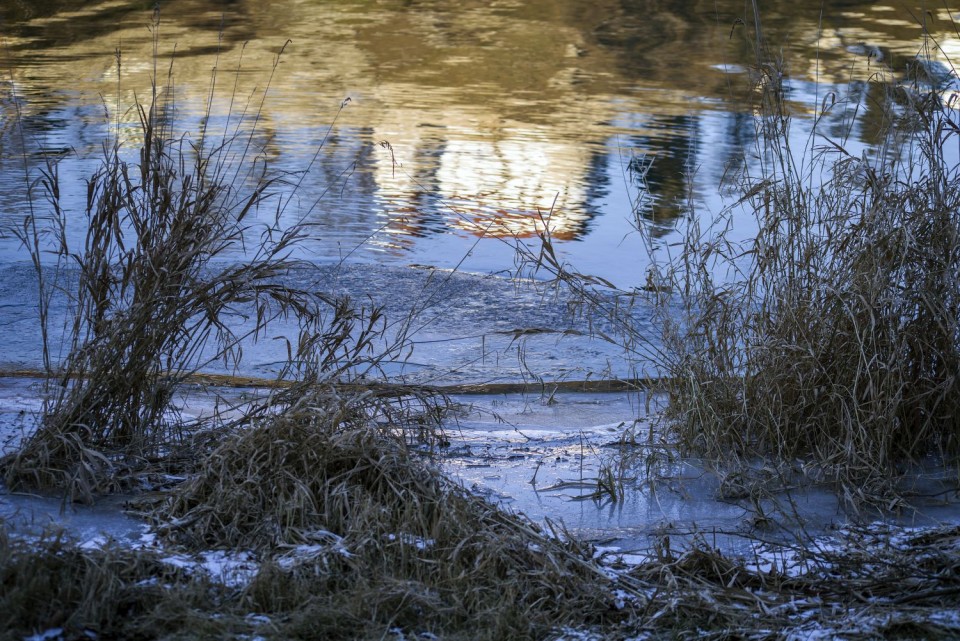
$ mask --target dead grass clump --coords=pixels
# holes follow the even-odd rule
[[[525,525],[507,517],[496,527],[490,522],[463,546],[481,545],[484,553],[461,557],[443,541],[424,549],[409,540],[396,540],[397,548],[354,547],[330,532],[308,546],[283,546],[264,552],[260,572],[246,588],[226,587],[199,567],[184,569],[149,550],[132,550],[109,544],[99,549],[83,548],[62,535],[49,535],[37,541],[16,540],[0,529],[0,640],[20,638],[60,628],[62,638],[233,638],[256,635],[289,639],[373,639],[393,635],[409,639],[532,639],[560,637],[680,639],[879,638],[955,639],[960,632],[955,605],[960,588],[957,527],[913,531],[881,526],[843,531],[839,537],[806,548],[761,550],[753,561],[727,558],[701,540],[688,549],[674,552],[664,540],[646,564],[618,571],[617,594],[572,549],[524,530]],[[421,571],[403,570],[397,555],[416,561]],[[501,557],[497,574],[485,569],[495,557]]]
[[[864,150],[847,149],[863,105],[848,102],[829,91],[804,136],[788,102],[789,74],[764,46],[759,18],[756,14],[756,144],[744,152],[740,199],[711,219],[691,204],[683,223],[684,242],[679,253],[646,237],[652,263],[643,292],[612,292],[603,281],[574,272],[559,261],[546,231],[540,254],[526,253],[527,265],[551,273],[591,309],[599,311],[612,329],[600,337],[618,341],[645,366],[658,369],[671,396],[665,415],[666,435],[685,451],[745,471],[758,460],[796,467],[818,481],[834,481],[851,506],[888,505],[897,498],[896,484],[903,470],[931,455],[949,463],[960,453],[960,224],[960,169],[954,161],[960,130],[950,98],[950,77],[911,76],[909,69],[924,68],[921,60],[898,77],[895,71],[872,73],[865,81],[880,102],[867,109],[883,122],[885,135]],[[636,323],[627,303],[641,297],[650,302],[661,336],[650,337],[646,323]],[[733,238],[744,227],[757,231],[745,242]]]
[[[803,577],[820,593],[893,607],[922,607],[949,610],[955,606],[960,590],[960,527],[954,526],[927,529],[919,532],[876,525],[872,527],[855,528],[846,533],[843,546],[835,549],[828,547],[807,551],[804,555],[812,569]]]
[[[136,468],[144,459],[159,456],[176,438],[175,393],[190,374],[214,363],[231,369],[240,363],[244,341],[260,338],[274,321],[288,318],[299,335],[288,338],[290,361],[302,362],[313,376],[334,379],[357,365],[383,330],[378,310],[358,310],[350,302],[282,281],[290,268],[302,264],[291,258],[306,232],[304,223],[281,223],[281,214],[294,193],[280,194],[281,176],[270,176],[253,141],[259,115],[232,114],[233,131],[225,130],[219,140],[203,128],[196,140],[172,131],[176,107],[170,94],[159,90],[154,76],[150,103],[132,106],[139,119],[135,137],[118,121],[110,141],[104,143],[102,165],[87,181],[86,234],[81,247],[68,234],[69,204],[64,202],[56,163],[51,159],[31,190],[31,212],[16,231],[32,259],[38,278],[45,367],[52,381],[40,426],[21,451],[1,462],[7,487],[62,488],[73,499],[91,500],[94,493],[111,489],[127,468]],[[61,341],[56,340],[56,322],[49,313],[53,297],[62,297],[69,312]],[[121,142],[127,136],[134,140],[133,149]],[[60,363],[52,355],[67,354]],[[266,207],[266,219],[256,220]],[[122,77],[118,53],[117,74]]]
[[[82,549],[62,534],[50,534],[37,541],[13,540],[4,529],[0,531],[0,639],[21,639],[33,634],[55,628],[62,629],[64,638],[82,638],[90,632],[100,638],[156,638],[198,619],[190,614],[198,607],[212,609],[215,588],[198,577],[190,577],[182,570],[163,563],[155,555],[142,551],[133,551],[112,545],[99,549]]]
[[[162,529],[178,543],[199,547],[255,547],[266,561],[246,592],[253,610],[293,616],[292,636],[314,639],[319,626],[328,638],[358,638],[381,635],[392,626],[411,632],[430,631],[446,638],[532,638],[565,623],[608,623],[628,616],[613,606],[610,580],[576,549],[518,517],[508,515],[446,479],[406,445],[402,434],[377,427],[342,403],[314,396],[229,438],[209,455],[196,478],[184,483],[161,510]]]
[[[946,458],[960,452],[960,279],[960,168],[952,163],[947,149],[958,142],[955,114],[943,101],[939,88],[912,84],[907,105],[887,104],[888,138],[873,152],[855,155],[815,127],[807,165],[791,147],[789,114],[782,95],[783,74],[775,65],[762,66],[764,87],[769,87],[758,148],[763,176],[748,180],[743,199],[757,226],[756,238],[744,245],[728,242],[725,231],[690,223],[683,257],[673,267],[683,317],[667,325],[673,350],[667,363],[672,399],[667,418],[681,441],[695,451],[722,458],[765,456],[780,461],[803,460],[839,483],[852,505],[885,501],[893,491],[900,469],[932,453]],[[829,127],[831,114],[827,108],[814,126]]]
[[[387,527],[417,518],[432,521],[442,494],[438,478],[412,460],[402,439],[387,438],[377,429],[366,425],[367,418],[348,406],[318,395],[224,439],[199,465],[199,474],[180,488],[166,511],[174,520],[170,527],[180,541],[199,546],[258,548],[310,542],[316,527],[339,536],[367,521],[385,523]]]
[[[843,532],[839,539],[794,550],[773,550],[754,559],[730,559],[701,541],[679,554],[662,545],[651,560],[628,571],[632,577],[657,587],[639,623],[653,638],[702,639],[833,638],[866,639],[953,639],[960,631],[955,605],[958,590],[957,527],[932,529],[920,534],[877,526]]]

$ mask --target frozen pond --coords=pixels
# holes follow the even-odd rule
[[[599,319],[571,314],[567,299],[529,281],[518,281],[504,275],[466,273],[401,266],[357,264],[349,265],[319,265],[290,272],[286,278],[293,285],[351,297],[356,303],[383,306],[392,328],[406,327],[409,344],[402,359],[382,363],[385,375],[402,382],[440,384],[604,379],[655,375],[647,363],[627,359],[619,346],[592,337],[595,331],[613,332]],[[37,316],[37,277],[29,265],[0,265],[0,306],[6,340],[0,359],[0,371],[37,370],[42,366],[40,348],[41,334]],[[278,321],[258,343],[246,342],[240,370],[227,372],[273,379],[288,355],[281,337],[295,337],[296,326]],[[635,325],[656,336],[649,309],[638,305],[631,311]],[[68,301],[64,296],[53,297],[51,328],[62,328]],[[393,329],[377,347],[385,348],[399,330]],[[203,369],[224,372],[221,363],[211,362]],[[239,334],[248,322],[238,317],[233,322]],[[62,353],[54,340],[54,358]],[[69,283],[70,273],[60,276]]]
[[[810,486],[763,494],[759,506],[748,496],[721,485],[718,474],[657,444],[655,413],[663,399],[654,394],[649,400],[639,393],[546,392],[542,394],[476,394],[452,396],[455,409],[444,424],[449,445],[439,449],[436,460],[453,479],[506,509],[521,512],[539,523],[553,522],[578,537],[602,545],[603,549],[647,555],[668,536],[680,550],[696,536],[725,552],[750,554],[758,542],[789,547],[822,537],[849,523],[868,522],[879,515],[848,515],[830,488]],[[44,528],[62,526],[81,540],[99,540],[105,535],[136,545],[143,543],[147,525],[123,512],[126,496],[105,497],[94,506],[66,505],[56,498],[0,494],[0,515],[10,532],[39,534]],[[884,519],[902,526],[913,527],[960,523],[952,477],[928,470],[909,477],[912,506]],[[7,452],[32,424],[40,407],[40,382],[31,379],[5,378],[0,379],[0,441]],[[215,405],[213,395],[195,392],[184,401],[187,416],[207,415]],[[226,399],[242,399],[243,390],[220,390]],[[603,487],[600,482],[608,477],[615,483]]]
[[[622,547],[646,549],[659,535],[697,532],[731,548],[755,535],[784,540],[799,531],[821,534],[847,518],[832,491],[809,487],[756,506],[732,480],[677,456],[657,440],[645,397],[552,392],[552,382],[657,376],[650,362],[595,337],[611,331],[603,319],[575,315],[566,300],[532,281],[513,278],[517,243],[536,248],[537,234],[549,229],[560,260],[630,291],[644,283],[652,256],[675,251],[686,214],[713,215],[739,196],[737,181],[754,171],[753,18],[744,2],[633,3],[620,1],[463,3],[440,0],[414,3],[304,0],[210,2],[185,0],[164,1],[158,30],[151,31],[152,12],[132,0],[1,3],[6,79],[0,87],[0,324],[5,332],[0,371],[37,370],[41,364],[36,277],[15,234],[32,204],[41,217],[50,213],[43,199],[27,192],[52,161],[59,169],[68,236],[79,239],[85,230],[86,180],[99,165],[103,143],[113,133],[126,143],[137,137],[135,98],[149,95],[151,73],[180,133],[229,132],[245,109],[251,118],[238,130],[257,162],[300,187],[296,197],[255,214],[285,224],[304,219],[312,232],[298,256],[310,265],[282,276],[290,283],[383,306],[391,325],[385,341],[408,329],[406,349],[379,365],[387,379],[407,383],[543,383],[544,395],[464,396],[441,461],[453,477],[506,507]],[[960,44],[950,10],[908,1],[772,4],[764,9],[764,33],[784,58],[786,96],[798,150],[840,139],[855,158],[880,139],[885,114],[877,107],[892,81],[904,81],[926,42],[916,16],[924,16],[937,45],[920,56],[927,74],[949,86]],[[15,528],[33,529],[55,521],[86,533],[99,524],[112,534],[137,538],[140,526],[109,502],[90,510],[32,497],[3,497],[0,513]],[[7,449],[40,409],[39,392],[23,379],[0,380],[1,445]],[[917,474],[916,505],[899,515],[905,525],[955,520],[957,511],[937,474]],[[259,343],[246,345],[238,374],[271,378],[281,369],[293,328],[280,323]],[[650,310],[639,304],[625,312],[632,327],[655,347],[660,333]],[[61,327],[70,310],[67,298],[55,298],[51,328]],[[736,217],[731,239],[750,238],[751,225]],[[58,274],[67,290],[76,274]]]
[[[649,404],[641,394],[602,394],[562,392],[550,395],[476,395],[455,398],[463,404],[463,411],[448,432],[452,445],[442,456],[444,468],[456,478],[505,506],[539,521],[549,519],[561,523],[572,532],[589,540],[603,541],[620,548],[647,551],[665,534],[681,544],[697,533],[709,543],[727,551],[746,551],[759,540],[790,545],[802,539],[826,535],[840,526],[879,517],[868,512],[849,515],[831,487],[791,486],[791,481],[769,477],[757,504],[749,497],[749,488],[719,481],[723,474],[703,467],[699,461],[682,458],[657,439],[656,415],[646,413],[665,401],[654,395]],[[893,517],[893,522],[909,527],[960,522],[954,479],[951,474],[928,470],[909,475],[905,486],[913,502]],[[612,472],[617,494],[614,498],[606,481]]]

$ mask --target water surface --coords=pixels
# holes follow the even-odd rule
[[[159,2],[159,18],[139,0],[0,2],[0,108],[0,264],[6,325],[16,336],[4,362],[36,365],[38,351],[25,253],[12,232],[29,212],[49,213],[38,182],[48,161],[55,160],[71,238],[82,239],[86,180],[99,164],[107,133],[132,143],[138,134],[136,103],[156,99],[174,119],[175,131],[208,149],[225,135],[239,133],[229,152],[287,178],[288,184],[257,213],[265,221],[306,219],[312,227],[303,257],[316,264],[367,264],[376,274],[351,279],[347,292],[398,308],[411,299],[409,265],[496,275],[479,287],[486,293],[432,320],[423,345],[442,346],[430,358],[460,372],[462,362],[486,361],[482,347],[449,341],[525,326],[567,327],[555,318],[560,306],[536,307],[536,292],[514,300],[515,242],[537,245],[537,234],[548,230],[562,261],[628,289],[645,282],[652,252],[674,252],[685,213],[710,218],[730,202],[743,175],[757,172],[753,156],[757,22],[747,2],[529,1],[517,2],[254,0]],[[920,55],[928,75],[950,83],[952,55],[960,46],[949,5],[845,1],[817,3],[764,2],[761,31],[782,61],[798,150],[809,144],[813,116],[830,103],[813,144],[826,145],[828,137],[858,155],[880,135],[884,122],[878,103],[887,82],[903,80]],[[549,363],[533,375],[601,371],[621,376],[633,368],[607,346],[568,349],[553,342],[539,352]],[[748,238],[753,230],[747,217],[735,218],[733,238]],[[461,300],[470,283],[460,280],[448,300]],[[280,355],[267,354],[249,368],[268,368]],[[502,317],[497,306],[523,312]],[[35,186],[32,206],[26,195],[28,184]],[[341,288],[343,278],[322,287]],[[289,182],[301,185],[291,198]]]

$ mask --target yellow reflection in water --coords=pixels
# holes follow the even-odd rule
[[[134,99],[148,97],[152,73],[183,114],[196,118],[204,109],[213,76],[219,91],[214,109],[259,111],[265,84],[278,53],[290,39],[259,118],[260,142],[272,159],[306,151],[276,133],[288,127],[301,133],[325,129],[345,96],[354,100],[337,125],[370,137],[366,144],[389,141],[373,155],[371,178],[389,245],[399,247],[426,233],[429,222],[417,202],[426,191],[446,203],[445,225],[472,234],[529,236],[540,231],[548,214],[555,239],[577,239],[588,229],[593,156],[618,137],[644,136],[644,114],[686,115],[701,109],[744,110],[745,72],[753,61],[752,19],[741,2],[703,0],[681,3],[653,2],[634,10],[620,0],[499,2],[327,2],[319,0],[234,1],[172,0],[164,3],[159,32],[159,59],[154,57],[150,19],[141,1],[90,2],[76,11],[34,15],[3,33],[8,69],[28,108],[41,112],[61,101],[104,101],[112,119],[135,123]],[[802,3],[775,2],[765,9],[766,38],[782,49],[788,71],[796,77],[829,85],[849,82],[856,66],[865,72],[917,51],[921,29],[909,15],[925,15],[918,4],[893,1],[844,3],[844,12],[814,10]],[[938,10],[932,23],[942,38],[935,55],[946,59],[958,52],[948,12]],[[694,131],[655,132],[681,141]],[[119,68],[112,52],[121,50]]]

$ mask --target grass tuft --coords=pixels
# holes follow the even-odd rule
[[[813,160],[805,164],[791,144],[791,122],[778,67],[763,67],[764,107],[759,123],[762,176],[746,182],[742,200],[759,231],[746,246],[727,241],[728,228],[701,229],[696,222],[688,227],[683,256],[673,266],[681,311],[680,319],[665,324],[671,352],[666,364],[672,397],[667,414],[670,428],[690,449],[714,457],[763,457],[781,461],[802,460],[836,482],[853,505],[884,501],[904,468],[931,455],[954,458],[960,445],[960,262],[960,173],[948,150],[958,142],[955,113],[945,105],[938,87],[873,80],[890,88],[889,95],[911,95],[906,105],[887,101],[888,137],[872,151],[858,156],[817,128],[810,143]],[[820,114],[814,126],[828,128],[830,109]]]
[[[183,570],[162,562],[157,555],[143,551],[132,551],[113,543],[99,549],[84,549],[62,533],[49,533],[35,542],[11,538],[4,527],[0,532],[0,639],[22,639],[32,634],[58,628],[66,632],[65,638],[81,638],[88,630],[106,638],[156,638],[187,621],[197,621],[191,610],[211,603],[217,588],[199,576],[191,576]]]
[[[657,247],[641,225],[652,263],[645,287],[631,293],[574,271],[559,259],[547,229],[538,254],[520,249],[525,266],[549,274],[620,333],[606,332],[599,337],[619,343],[646,368],[656,367],[671,398],[664,414],[664,438],[724,468],[750,470],[761,459],[779,468],[793,465],[813,479],[833,481],[851,506],[887,505],[896,498],[898,478],[912,466],[930,459],[955,465],[960,448],[960,226],[960,168],[954,162],[960,131],[944,80],[910,74],[924,65],[912,65],[899,80],[892,71],[869,77],[872,117],[881,114],[885,134],[863,152],[848,150],[849,131],[858,125],[857,108],[840,99],[824,100],[805,138],[799,135],[789,102],[788,72],[766,51],[758,17],[755,24],[758,63],[754,73],[756,145],[744,159],[739,200],[712,218],[691,204],[683,223],[680,252]],[[662,333],[652,339],[633,319],[630,308],[645,298]],[[750,241],[735,240],[733,231],[741,226],[757,229]]]
[[[294,628],[315,631],[320,627],[329,638],[357,638],[357,625],[375,635],[387,627],[451,634],[451,638],[532,638],[566,623],[609,623],[627,615],[613,608],[609,579],[573,545],[544,533],[523,518],[508,515],[448,480],[410,448],[401,431],[383,430],[346,402],[318,395],[308,396],[288,410],[266,418],[222,442],[203,462],[197,476],[173,491],[172,498],[158,509],[162,531],[173,541],[199,550],[214,547],[257,549],[265,562],[246,592],[253,608],[268,613],[295,611]]]
[[[196,139],[174,133],[171,122],[177,110],[169,93],[158,90],[154,77],[150,104],[135,103],[136,137],[118,123],[111,139],[103,145],[102,165],[87,181],[85,238],[79,245],[68,234],[69,205],[63,201],[56,161],[49,159],[34,187],[43,195],[31,196],[31,211],[17,232],[37,272],[45,365],[51,382],[40,426],[20,451],[0,462],[8,488],[62,489],[71,500],[91,501],[96,493],[113,490],[147,461],[158,458],[178,439],[182,424],[176,415],[175,398],[179,387],[194,373],[217,363],[229,370],[239,366],[245,342],[262,338],[276,321],[285,320],[297,335],[287,338],[289,362],[283,373],[307,381],[340,380],[375,367],[384,326],[379,308],[358,308],[349,300],[290,283],[286,275],[293,268],[308,268],[294,257],[308,230],[304,222],[282,222],[282,215],[295,193],[281,193],[282,177],[271,175],[253,143],[259,116],[232,115],[233,131],[226,130],[219,141],[204,128]],[[49,310],[53,297],[63,297],[71,314],[58,343]],[[66,353],[59,363],[50,355]]]

